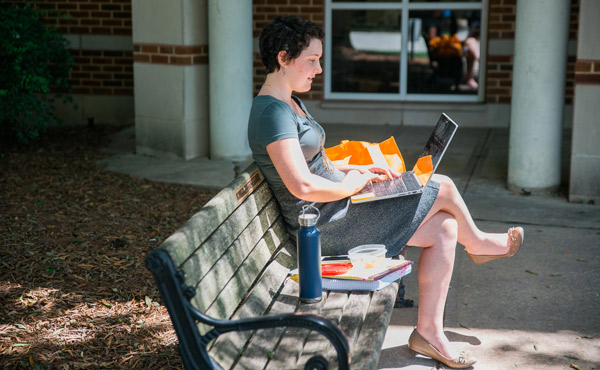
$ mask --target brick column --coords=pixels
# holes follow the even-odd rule
[[[569,195],[569,201],[600,204],[600,140],[600,126],[598,122],[600,115],[600,45],[597,40],[597,36],[600,32],[600,3],[596,0],[581,0],[580,7],[577,58],[575,70],[575,92],[573,122],[573,133]]]
[[[138,154],[187,159],[208,155],[208,121],[209,117],[208,96],[208,36],[206,0],[132,0],[133,22],[135,116],[136,136],[136,150]]]

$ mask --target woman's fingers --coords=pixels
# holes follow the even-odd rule
[[[379,167],[374,167],[376,166],[369,168],[370,172],[381,174],[387,176],[383,180],[396,178],[400,176],[400,174],[396,171],[388,167],[389,168]]]
[[[363,173],[357,170],[350,170],[347,174],[343,182],[347,184],[349,188],[353,189],[353,192],[357,192],[362,189],[362,188],[373,180],[378,179],[379,175],[368,171]]]

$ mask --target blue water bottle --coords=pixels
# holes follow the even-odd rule
[[[318,209],[311,205],[305,205],[299,215],[298,220],[300,226],[298,231],[297,242],[298,270],[299,268],[300,301],[304,303],[315,303],[321,301],[322,297],[321,262],[321,252],[320,231],[317,229],[316,224],[320,215]],[[308,213],[309,209],[317,213]]]

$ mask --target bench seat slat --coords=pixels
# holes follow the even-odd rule
[[[244,369],[263,369],[273,354],[276,346],[285,329],[283,326],[279,328],[256,330],[249,344],[240,360],[233,369],[237,370]],[[298,304],[298,299],[294,292],[298,289],[291,284],[289,279],[286,279],[280,293],[277,296],[271,308],[268,313],[270,315],[293,312],[295,311]]]
[[[371,296],[371,292],[352,292],[344,309],[342,317],[339,323],[339,326],[346,335],[351,351],[353,350],[356,339],[359,333],[359,329],[363,323],[364,316],[370,304]]]
[[[282,335],[281,339],[275,350],[273,355],[265,368],[267,370],[295,369],[303,347],[307,338],[310,333],[309,329],[291,327],[293,328],[286,328]],[[308,313],[314,313],[319,314],[325,302],[321,302],[312,304],[298,304],[295,312]],[[288,295],[298,302],[299,290],[299,285],[292,280],[288,280],[286,284]]]
[[[395,299],[398,289],[397,282],[379,291],[374,293],[367,313],[364,320],[359,337],[354,346],[352,361],[353,368],[360,369],[375,369],[377,365],[386,331],[390,321]]]
[[[329,340],[322,335],[316,332],[310,332],[307,343],[303,349],[301,357],[298,362],[301,365],[305,364],[310,358],[316,355],[326,355],[330,346],[332,348],[332,352],[335,357],[335,361],[337,361],[337,355],[334,348]],[[330,292],[326,292],[326,300],[322,309],[321,314],[330,319],[337,324],[340,322],[343,312],[345,306],[348,301],[348,292],[328,291]]]

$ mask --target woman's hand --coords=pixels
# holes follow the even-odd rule
[[[393,169],[388,166],[384,167],[375,165],[369,165],[367,166],[363,166],[369,171],[376,174],[382,175],[385,177],[381,179],[384,180],[390,180],[394,178],[400,177],[400,175],[397,171]]]
[[[362,172],[362,173],[358,170],[350,170],[344,178],[342,182],[342,186],[348,190],[352,195],[356,193],[366,186],[369,183],[374,180],[378,180],[381,176],[369,171]]]
[[[393,169],[388,166],[380,166],[372,164],[373,165],[353,165],[339,166],[338,169],[344,172],[348,173],[354,169],[362,174],[369,173],[377,174],[378,176],[377,181],[383,181],[395,178],[400,177],[400,175],[397,171]]]

